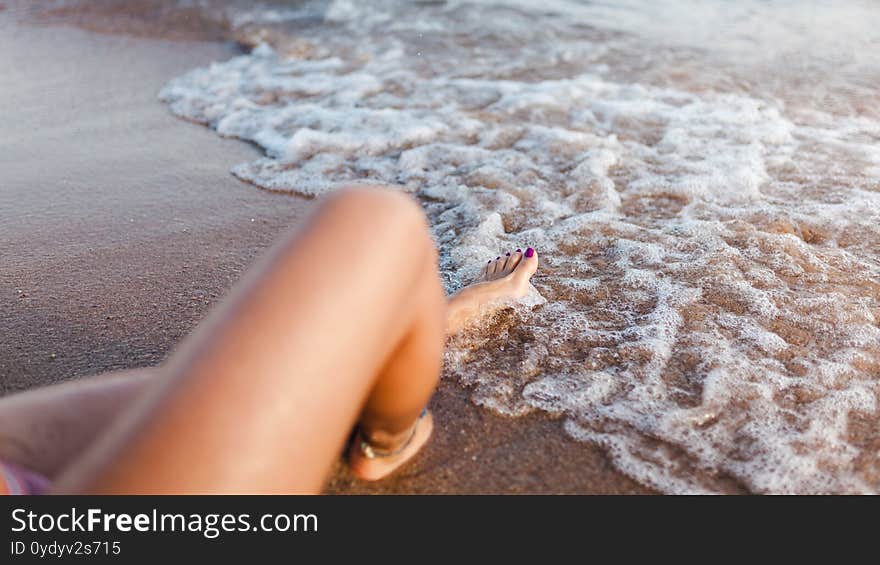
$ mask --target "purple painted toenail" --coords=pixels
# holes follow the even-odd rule
[[[512,254],[509,252],[507,252],[506,255],[508,257]]]
[[[495,260],[500,260],[501,257],[499,256],[495,258],[497,259]]]
[[[534,254],[534,249],[530,247],[528,247],[525,253],[525,257],[529,258],[533,256]]]
[[[492,260],[490,260],[486,263],[489,264],[493,263],[492,262]]]
[[[522,252],[520,248],[516,249],[517,254],[518,253],[521,253]]]

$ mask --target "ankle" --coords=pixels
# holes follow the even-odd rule
[[[361,441],[361,449],[368,457],[372,458],[377,456],[384,457],[395,455],[400,451],[406,448],[416,435],[420,423],[428,413],[426,407],[411,425],[399,431],[391,431],[377,427],[372,427],[361,425],[360,431]]]
[[[363,440],[372,447],[379,450],[393,450],[397,448],[408,440],[416,423],[401,431],[393,432],[378,428],[367,429],[362,427],[360,431]]]

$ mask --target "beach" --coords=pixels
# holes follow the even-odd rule
[[[351,183],[393,186],[421,203],[438,249],[440,278],[448,294],[474,281],[488,260],[520,247],[537,249],[541,262],[524,299],[513,301],[447,341],[440,387],[432,403],[440,423],[430,448],[394,479],[369,486],[353,480],[341,462],[329,484],[330,492],[596,492],[860,494],[880,492],[880,59],[880,11],[868,0],[614,1],[445,0],[436,2],[323,0],[33,1],[2,1],[3,120],[0,124],[3,335],[0,375],[6,392],[109,370],[159,364],[280,232],[299,223],[316,199]]]
[[[230,166],[260,157],[259,148],[241,141],[221,138],[211,130],[175,117],[156,95],[170,80],[196,67],[242,53],[234,43],[204,40],[203,31],[183,34],[162,29],[139,33],[124,25],[105,34],[74,27],[84,19],[75,13],[47,24],[8,9],[0,12],[0,109],[0,218],[0,391],[4,394],[119,369],[153,366],[161,362],[280,233],[298,223],[314,200],[260,190],[230,175]],[[437,427],[429,447],[392,479],[370,485],[354,479],[341,460],[327,486],[330,493],[645,493],[653,492],[618,472],[598,446],[577,442],[561,432],[561,419],[538,413],[518,418],[502,417],[471,402],[469,389],[446,377],[432,401]],[[163,33],[175,39],[144,37]]]

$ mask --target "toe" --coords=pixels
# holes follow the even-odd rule
[[[522,253],[521,249],[517,249],[517,250],[513,252],[508,254],[507,260],[505,266],[506,274],[513,272],[521,261],[522,257]]]
[[[529,247],[522,256],[522,259],[519,263],[515,271],[517,275],[529,278],[536,272],[538,265],[538,254],[533,248]]]
[[[505,275],[509,273],[511,268],[510,263],[511,253],[507,251],[503,257],[502,255],[501,262],[501,276]]]
[[[500,275],[502,271],[504,262],[502,257],[500,256],[495,259],[489,267],[489,276],[494,278]]]

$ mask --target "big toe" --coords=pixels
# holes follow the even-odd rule
[[[514,272],[516,276],[525,278],[527,280],[531,278],[536,272],[538,265],[538,253],[531,247],[526,250],[521,259]]]
[[[514,296],[523,297],[528,293],[530,279],[536,272],[538,264],[538,259],[537,254],[531,247],[523,255],[510,277],[513,287],[513,292]]]

